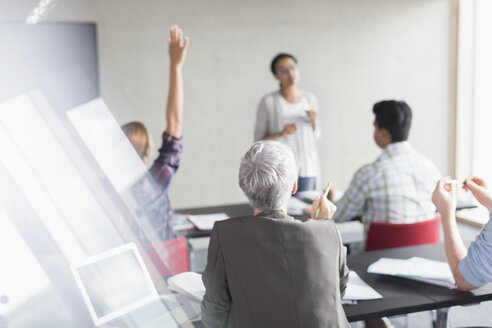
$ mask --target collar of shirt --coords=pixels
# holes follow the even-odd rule
[[[386,157],[392,157],[400,154],[407,153],[408,153],[413,150],[413,149],[409,142],[407,141],[401,141],[403,142],[398,142],[392,143],[385,147],[383,151],[382,155]]]
[[[282,219],[291,218],[291,217],[281,210],[277,209],[273,209],[271,210],[264,210],[256,215],[258,217],[265,217],[273,219]]]

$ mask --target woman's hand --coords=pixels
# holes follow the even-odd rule
[[[310,119],[313,130],[317,129],[316,128],[316,115],[317,115],[316,111],[311,109],[312,110],[306,110],[306,113],[309,118]]]
[[[436,207],[441,216],[443,220],[447,219],[451,214],[455,212],[457,200],[456,199],[456,188],[454,183],[446,183],[447,180],[449,180],[449,177],[445,177],[438,182],[434,191],[432,195],[432,201]]]
[[[170,31],[170,36],[168,40],[169,53],[170,59],[171,67],[176,68],[180,68],[183,64],[185,60],[187,51],[187,47],[189,42],[189,37],[183,38],[183,33],[181,29],[176,25],[172,25]]]
[[[481,178],[473,176],[468,176],[465,180],[463,187],[463,189],[467,191],[471,191],[472,193],[479,203],[486,207],[490,212],[492,209],[492,197],[487,188],[485,182]]]
[[[282,132],[282,136],[284,136],[288,135],[293,134],[297,131],[297,127],[296,124],[288,124],[286,125],[285,125],[283,130]]]

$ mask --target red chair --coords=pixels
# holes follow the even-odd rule
[[[409,224],[395,224],[383,222],[372,222],[369,227],[366,242],[366,251],[399,247],[427,244],[437,243],[439,242],[440,224],[441,219],[439,215],[434,218],[435,219]]]
[[[183,235],[166,241],[149,244],[142,246],[155,266],[161,276],[165,277],[184,272],[190,271],[187,241]]]

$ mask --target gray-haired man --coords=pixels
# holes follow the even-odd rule
[[[314,220],[302,222],[286,215],[286,205],[289,198],[296,190],[297,172],[293,155],[290,148],[276,141],[261,141],[254,144],[242,158],[239,174],[239,185],[254,208],[254,216],[239,217],[215,223],[210,240],[207,266],[203,275],[206,293],[202,302],[202,321],[206,327],[349,327],[341,302],[348,278],[348,270],[346,264],[346,254],[335,225],[330,219],[337,208],[323,197],[314,200],[311,215]],[[319,203],[323,207],[317,218],[315,213]]]

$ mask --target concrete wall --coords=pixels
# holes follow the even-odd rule
[[[448,173],[449,128],[451,7],[449,0],[346,0],[266,1],[210,0],[198,1],[60,0],[48,19],[56,21],[95,21],[98,27],[101,94],[119,122],[141,120],[148,126],[156,142],[165,126],[164,113],[168,82],[167,36],[169,26],[178,23],[191,38],[187,61],[184,68],[185,87],[184,150],[181,167],[172,183],[170,192],[174,207],[202,206],[246,201],[237,184],[237,174],[240,158],[251,144],[256,108],[261,96],[277,88],[277,83],[269,72],[269,61],[278,51],[289,51],[299,58],[302,88],[313,92],[319,99],[323,137],[319,145],[324,180],[331,179],[336,188],[345,188],[358,167],[375,159],[380,152],[372,141],[372,104],[378,100],[392,98],[406,100],[414,110],[414,119],[410,139],[413,145],[437,163],[443,173]],[[22,21],[37,2],[24,0],[11,1],[0,0],[0,21]]]

